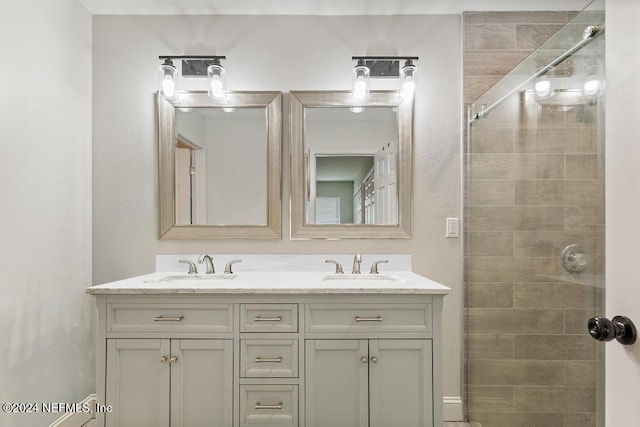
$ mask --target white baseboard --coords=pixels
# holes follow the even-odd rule
[[[463,401],[461,397],[455,397],[445,396],[443,399],[443,421],[463,421],[464,418],[463,413]]]
[[[67,413],[57,420],[52,423],[49,427],[78,427],[89,426],[91,421],[94,417],[93,413],[89,412],[74,412],[72,413]],[[92,394],[79,403],[82,405],[89,405],[90,408],[95,408],[96,398],[96,394]]]

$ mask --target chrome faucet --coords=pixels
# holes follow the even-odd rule
[[[188,274],[197,274],[197,269],[196,265],[192,261],[184,259],[180,259],[179,262],[180,263],[184,263],[189,265],[189,269]]]
[[[236,259],[229,261],[225,266],[224,273],[227,274],[233,274],[232,267],[232,265],[238,263],[242,262],[242,260],[240,259]]]
[[[381,260],[379,260],[374,262],[371,267],[370,272],[370,274],[379,274],[378,268],[378,264],[384,263],[388,263],[389,261],[385,259]]]
[[[361,272],[360,268],[361,266],[362,258],[360,254],[361,253],[356,253],[356,255],[354,257],[352,272],[352,274],[360,274]]]
[[[215,271],[212,259],[209,255],[205,254],[201,254],[198,259],[198,263],[205,263],[206,269],[206,274],[213,274],[216,272]]]

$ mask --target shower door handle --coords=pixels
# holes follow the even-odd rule
[[[594,317],[588,320],[587,325],[590,336],[599,341],[607,342],[615,339],[623,345],[630,345],[636,342],[637,331],[632,321],[628,318],[624,316],[616,316],[610,320],[605,317]]]

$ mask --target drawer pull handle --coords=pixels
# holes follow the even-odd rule
[[[356,316],[355,319],[356,322],[382,322],[383,320],[384,319],[380,316],[370,317],[364,317]]]
[[[265,409],[274,409],[281,410],[283,407],[283,402],[279,402],[278,404],[274,405],[264,405],[259,402],[257,402],[254,407],[256,410]]]
[[[254,317],[254,321],[257,322],[281,322],[282,320],[282,316],[272,317],[264,317],[256,316],[258,317]]]
[[[171,317],[167,317],[159,316],[160,317],[155,317],[154,320],[155,322],[166,321],[179,321],[183,320],[184,316]]]
[[[267,358],[260,357],[256,357],[254,360],[255,363],[282,363],[283,361],[283,357]]]

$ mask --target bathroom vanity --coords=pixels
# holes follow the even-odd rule
[[[449,288],[414,273],[404,271],[381,274],[344,275],[313,272],[250,272],[238,274],[188,275],[157,273],[87,288],[96,299],[98,310],[97,399],[100,404],[110,405],[112,411],[97,415],[99,426],[173,427],[182,426],[282,426],[333,427],[442,426],[442,301]]]

